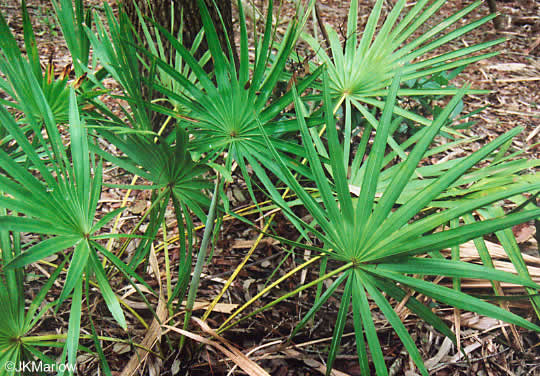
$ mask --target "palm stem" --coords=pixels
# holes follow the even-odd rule
[[[218,191],[219,187],[219,174],[216,182],[211,203],[201,244],[192,278],[185,308],[186,312],[184,320],[183,330],[187,330],[191,316],[198,288],[200,282],[200,278],[206,257],[208,245],[213,230],[216,213],[218,197],[219,197]],[[180,340],[180,350],[182,349],[185,338],[183,335]]]
[[[51,334],[47,335],[25,336],[20,338],[21,343],[30,343],[43,342],[64,340],[67,338],[67,334],[66,333],[62,334]],[[97,339],[103,341],[108,341],[118,343],[123,343],[131,345],[144,350],[150,353],[156,354],[158,356],[152,349],[126,339],[104,336],[96,336]],[[82,339],[86,339],[88,340],[93,338],[93,335],[81,334],[80,337]]]
[[[253,316],[275,305],[280,302],[293,296],[304,290],[313,286],[327,279],[345,271],[353,267],[353,263],[350,262],[332,271],[317,279],[299,287],[293,291],[285,294],[275,300],[243,317],[235,322],[225,326],[230,320],[228,320],[219,327],[217,331],[218,334],[223,332],[227,330],[248,318]],[[321,256],[317,256],[318,260]],[[307,265],[305,263],[303,266]],[[242,306],[239,310],[243,308]]]

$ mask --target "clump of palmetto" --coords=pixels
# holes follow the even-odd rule
[[[420,166],[423,159],[467,140],[434,147],[433,140],[439,134],[462,136],[451,126],[465,94],[479,91],[449,87],[421,88],[413,84],[491,56],[495,53],[475,54],[502,42],[495,40],[427,58],[427,54],[494,18],[493,14],[448,32],[482,2],[477,1],[420,34],[419,29],[444,4],[443,0],[416,2],[406,13],[406,0],[399,0],[382,23],[380,17],[384,1],[377,1],[358,42],[358,0],[351,2],[344,46],[333,29],[327,28],[331,53],[326,53],[317,39],[301,32],[315,1],[309,0],[278,42],[271,0],[263,34],[249,41],[242,1],[238,1],[241,50],[237,66],[231,50],[223,51],[204,0],[199,1],[204,27],[190,50],[165,28],[139,14],[148,48],[139,47],[126,14],[117,15],[105,4],[106,25],[89,11],[85,14],[82,0],[54,0],[55,10],[73,60],[77,84],[68,86],[67,76],[55,81],[51,72],[42,72],[26,4],[22,3],[26,56],[22,54],[4,19],[0,16],[0,72],[0,89],[9,95],[0,109],[0,245],[2,249],[0,292],[0,338],[0,363],[35,357],[49,361],[35,346],[62,346],[69,363],[76,364],[84,298],[90,295],[89,285],[97,287],[115,321],[124,329],[128,324],[111,277],[119,271],[155,312],[144,293],[159,296],[145,280],[140,267],[152,262],[159,231],[167,229],[167,206],[171,202],[179,231],[180,255],[174,280],[166,233],[162,231],[167,285],[166,310],[174,325],[187,329],[209,249],[225,213],[251,224],[245,214],[232,212],[225,191],[237,166],[259,213],[279,208],[299,231],[300,239],[288,239],[272,234],[286,245],[311,250],[312,258],[280,278],[222,321],[219,331],[227,330],[240,313],[295,272],[321,263],[321,276],[242,318],[248,317],[312,286],[318,286],[317,299],[291,335],[296,335],[330,297],[342,288],[341,302],[328,357],[328,373],[335,360],[349,311],[352,309],[359,361],[363,374],[371,374],[368,351],[377,375],[388,374],[370,310],[370,300],[378,307],[402,341],[421,373],[428,374],[416,345],[391,304],[406,299],[406,307],[443,334],[455,340],[453,333],[438,316],[408,293],[412,290],[454,307],[469,310],[533,330],[539,327],[512,313],[460,291],[458,279],[469,276],[525,286],[536,309],[540,301],[509,227],[539,217],[540,210],[524,202],[523,193],[537,194],[540,188],[539,176],[522,172],[539,165],[538,161],[510,160],[505,154],[520,128],[510,131],[466,157],[431,166]],[[98,211],[104,173],[101,158],[132,177],[132,185],[107,185],[113,188],[151,190],[151,202],[130,233],[100,233],[122,209],[103,214]],[[57,308],[68,300],[71,309],[67,333],[50,336],[29,336],[46,310],[39,310],[54,282],[61,279],[63,268],[67,268],[60,297],[46,306]],[[24,302],[24,267],[59,252],[64,258],[27,309]],[[276,98],[277,88],[290,78],[285,69],[300,36],[315,50],[319,65]],[[495,232],[518,271],[516,275],[495,270],[478,237]],[[431,120],[402,107],[400,97],[428,98],[453,95],[448,105]],[[439,251],[473,239],[478,244],[485,266],[460,261],[456,251],[448,261]],[[103,79],[112,78],[122,89],[127,105],[114,112],[99,97],[106,94]],[[394,135],[402,122],[420,125],[417,133],[399,143]],[[92,338],[105,374],[111,374],[100,342],[92,323]],[[429,276],[448,276],[456,281],[454,290],[431,283]],[[506,215],[496,204],[506,198],[518,203],[519,210]],[[144,84],[164,97],[148,104],[142,97]],[[207,224],[195,259],[196,220]],[[276,204],[269,209],[256,203],[258,188]],[[203,37],[210,47],[198,61],[194,56]],[[168,116],[163,124],[151,124],[153,110]],[[173,316],[185,299],[187,314],[177,322]],[[40,236],[34,244],[20,244],[26,232]],[[117,249],[111,241],[104,247],[102,239],[127,238]],[[306,208],[311,219],[297,217],[295,206]],[[242,261],[220,295],[231,285],[247,258]],[[162,37],[172,45],[173,53],[164,55]],[[338,128],[334,113],[343,109],[343,123]],[[129,242],[136,240],[135,248],[126,259]],[[213,72],[203,69],[210,58],[213,62]],[[355,141],[356,125],[361,124],[359,143]],[[68,124],[68,138],[57,127]],[[6,108],[14,109],[24,116],[14,117]],[[254,58],[250,60],[250,46],[256,46]],[[103,144],[114,145],[115,151],[103,148]],[[474,213],[487,219],[475,222]]]

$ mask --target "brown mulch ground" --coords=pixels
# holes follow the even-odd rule
[[[477,122],[468,132],[480,137],[479,145],[516,126],[525,127],[513,146],[524,149],[540,141],[540,2],[532,0],[497,2],[503,21],[503,30],[495,31],[491,22],[468,34],[445,48],[455,49],[503,36],[509,40],[498,47],[500,55],[471,65],[459,78],[460,82],[470,81],[474,88],[493,90],[489,95],[468,96],[465,101],[467,112],[490,105],[472,118]],[[462,314],[462,346],[471,358],[467,361],[439,335],[421,321],[403,311],[404,322],[414,336],[425,359],[434,365],[433,375],[540,375],[540,338],[535,334],[521,331],[519,337],[524,347],[518,346],[508,328],[503,332],[498,322],[468,314]],[[225,337],[245,352],[265,345],[251,356],[274,375],[318,375],[326,357],[339,302],[332,297],[307,331],[295,339],[295,346],[277,347],[290,333],[294,326],[309,309],[313,293],[309,292],[300,299],[287,301],[230,330]],[[200,300],[211,300],[219,291],[230,274],[253,243],[256,232],[235,221],[224,222],[212,263],[204,272],[214,277],[203,280],[200,291]],[[283,256],[283,250],[274,242],[269,240],[261,243],[233,286],[222,301],[226,303],[242,304],[260,291]],[[187,374],[199,375],[222,374],[226,369],[221,354],[189,345],[187,351],[193,351],[192,363],[178,362],[189,354],[178,354],[163,343],[160,350],[166,359],[152,358],[148,366],[162,375]],[[30,0],[28,4],[39,40],[39,47],[45,61],[51,56],[60,67],[69,63],[70,59],[59,30],[53,23],[53,12],[49,1]],[[385,320],[374,311],[384,353],[392,367],[391,374],[413,376],[410,360],[392,329],[387,326]],[[352,326],[346,326],[344,342],[335,367],[349,375],[359,375]],[[320,0],[321,17],[338,30],[346,27],[348,1]],[[110,323],[107,311],[96,302],[86,303],[103,335],[126,338],[126,334]],[[132,354],[130,347],[107,344],[104,348],[114,374],[123,369]],[[17,0],[5,0],[0,8],[12,28],[22,40],[22,31]],[[61,312],[44,320],[41,329],[66,331],[68,312]],[[110,189],[104,192],[102,204],[110,210],[119,206],[124,192]],[[441,17],[467,5],[473,1],[457,0],[448,2],[431,22],[437,22]],[[82,355],[79,362],[80,374],[95,375],[97,370],[95,358]],[[520,244],[525,252],[537,255],[538,245],[530,232]],[[137,344],[147,332],[128,316],[133,325],[129,337]],[[361,23],[365,23],[374,1],[360,0]],[[132,193],[131,215],[140,214],[136,203],[149,198],[143,193]],[[238,181],[233,203],[239,207],[246,202],[242,189],[242,182]],[[482,5],[464,19],[470,21],[488,14],[487,5]],[[227,317],[227,313],[215,313],[209,321],[210,327],[216,327]],[[278,217],[275,230],[281,234],[290,231],[284,219]],[[452,323],[454,311],[438,306],[439,313]],[[124,218],[118,229],[129,231],[135,219]],[[302,260],[288,258],[281,270],[288,270]],[[293,289],[302,281],[290,280],[282,287],[284,291]],[[538,158],[539,150],[538,146],[524,151],[531,158]],[[519,312],[532,320],[532,312],[522,305]],[[99,11],[103,2],[91,0],[91,4]],[[291,6],[287,3],[282,13],[291,14]],[[171,218],[169,231],[174,232],[174,223]],[[387,0],[387,7],[396,1]],[[169,251],[173,253],[177,250],[172,246]],[[150,318],[147,312],[142,311],[146,318]],[[271,296],[264,299],[271,302]]]

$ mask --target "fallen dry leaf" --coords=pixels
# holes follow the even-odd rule
[[[494,64],[487,67],[488,69],[492,69],[501,71],[505,71],[510,72],[523,70],[528,68],[530,67],[526,64],[520,63],[502,63],[498,64]]]
[[[129,210],[134,214],[139,214],[143,212],[146,208],[147,204],[146,201],[141,200],[137,200],[133,206],[131,206]]]
[[[500,322],[499,320],[484,316],[481,316],[475,313],[469,312],[463,312],[460,316],[460,322],[461,326],[464,326],[476,329],[483,330],[487,330],[495,327],[499,327],[501,325],[509,325]],[[453,319],[453,315],[449,315],[443,318],[449,321]]]
[[[137,348],[136,354],[132,356],[127,364],[122,371],[121,376],[133,376],[137,370],[143,364],[149,353],[142,348],[151,349],[160,338],[161,338],[162,332],[160,323],[165,322],[168,316],[165,297],[163,295],[161,280],[157,278],[159,286],[159,299],[156,311],[157,319],[154,318],[141,344],[141,348]],[[156,276],[160,275],[158,263],[155,253],[154,247],[152,246],[149,256],[151,268]]]
[[[527,223],[523,223],[515,226],[512,229],[518,243],[523,243],[527,241],[534,235],[536,231],[534,226]]]
[[[211,346],[220,351],[241,368],[246,373],[251,376],[271,376],[266,371],[238,350],[233,347],[226,347],[217,342],[210,340],[199,335],[188,331],[167,325],[163,325],[163,328],[169,331],[174,331],[200,343],[202,343]]]
[[[229,314],[233,312],[238,306],[238,304],[219,303],[217,304],[216,304],[212,311]],[[210,304],[210,302],[206,302],[196,301],[193,307],[193,311],[207,309]],[[184,307],[187,301],[183,301],[182,304]]]

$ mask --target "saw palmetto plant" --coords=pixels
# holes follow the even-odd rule
[[[303,116],[303,104],[295,94],[295,105],[303,141],[320,198],[316,198],[297,181],[270,143],[268,147],[273,150],[275,160],[280,166],[288,184],[314,219],[310,223],[296,217],[320,244],[319,257],[335,261],[336,267],[317,280],[331,279],[332,284],[316,301],[293,332],[292,337],[306,324],[328,298],[341,286],[343,291],[327,365],[329,373],[336,356],[348,313],[352,306],[358,355],[363,374],[371,374],[365,345],[369,348],[377,375],[388,374],[368,301],[369,296],[394,329],[422,374],[428,374],[417,347],[388,300],[392,298],[399,302],[407,296],[408,291],[416,291],[437,301],[492,317],[533,330],[539,330],[539,327],[505,310],[461,292],[434,284],[425,276],[471,277],[515,283],[535,289],[540,288],[527,276],[518,276],[483,266],[444,258],[439,251],[445,248],[461,244],[478,236],[507,228],[539,216],[540,209],[525,210],[505,216],[501,213],[483,221],[461,225],[445,231],[433,232],[440,226],[474,210],[489,206],[494,202],[540,188],[538,178],[521,179],[517,178],[510,184],[478,198],[463,201],[424,216],[422,212],[431,207],[451,185],[521,131],[516,128],[455,164],[425,186],[401,205],[396,202],[414,178],[419,162],[429,150],[429,146],[466,90],[460,90],[443,111],[426,130],[424,135],[411,149],[406,159],[391,170],[388,185],[377,195],[388,138],[391,134],[391,120],[400,78],[399,72],[390,90],[370,152],[359,168],[362,172],[358,197],[353,197],[343,162],[343,148],[339,141],[334,118],[329,78],[325,73],[324,88],[325,114],[329,164],[324,164],[315,148],[315,140],[310,133]],[[443,334],[455,338],[449,328],[434,313],[411,296],[406,303],[409,309]],[[295,216],[284,200],[274,190],[273,197],[291,217]],[[298,289],[294,293],[307,289],[309,284]],[[419,215],[421,219],[410,221]]]
[[[344,45],[340,42],[338,34],[333,28],[327,27],[330,49],[326,52],[321,43],[309,35],[303,33],[303,38],[316,53],[320,61],[326,65],[330,81],[331,97],[337,100],[337,105],[345,104],[346,125],[344,130],[345,144],[345,158],[349,158],[352,108],[369,117],[368,106],[383,107],[385,103],[377,98],[386,95],[388,85],[394,78],[398,70],[403,66],[402,82],[410,82],[461,67],[498,54],[498,51],[477,54],[501,43],[505,39],[498,39],[453,50],[445,53],[433,54],[436,49],[451,42],[492,19],[496,16],[490,15],[465,25],[459,23],[465,16],[481,5],[482,1],[477,1],[452,15],[432,27],[425,27],[436,12],[447,2],[443,0],[431,2],[427,0],[418,1],[410,8],[405,0],[398,1],[382,22],[381,17],[384,0],[377,0],[362,33],[358,30],[358,0],[351,0]],[[451,87],[425,88],[404,88],[398,91],[398,95],[411,97],[455,94],[456,89]],[[415,113],[396,105],[393,112],[420,125],[429,125],[430,121]],[[391,146],[399,150],[392,138]],[[478,92],[470,89],[468,93]],[[453,25],[459,25],[453,29]]]
[[[152,184],[136,185],[111,185],[118,188],[153,190],[151,201],[151,210],[147,211],[149,215],[149,223],[142,240],[138,245],[130,262],[130,266],[135,269],[138,265],[146,260],[151,247],[164,220],[168,202],[172,203],[179,228],[181,249],[180,253],[178,282],[169,297],[169,302],[178,297],[182,298],[187,289],[191,270],[193,235],[193,223],[192,214],[197,219],[204,221],[208,219],[206,213],[211,201],[208,197],[208,191],[211,187],[211,181],[206,175],[209,170],[208,166],[202,163],[194,162],[188,149],[188,142],[185,132],[179,128],[175,133],[176,138],[172,144],[163,138],[159,138],[134,133],[117,135],[112,132],[101,130],[100,133],[104,139],[117,147],[125,156],[124,158],[116,157],[96,147],[96,152],[130,173],[143,179]],[[187,246],[183,235],[187,233]],[[124,243],[123,250],[129,243]]]
[[[104,299],[111,313],[121,327],[127,327],[124,314],[107,278],[97,254],[106,252],[98,241],[115,235],[109,234],[103,236],[98,233],[113,217],[118,211],[105,214],[98,221],[96,213],[102,185],[102,164],[94,162],[89,150],[85,126],[79,115],[75,94],[72,88],[69,103],[69,122],[70,148],[66,150],[56,122],[36,80],[29,74],[29,85],[36,90],[35,95],[43,115],[45,137],[39,133],[34,134],[42,154],[28,140],[13,117],[4,108],[0,108],[0,120],[15,144],[24,152],[24,161],[13,160],[5,151],[0,150],[2,173],[0,177],[0,189],[3,193],[0,198],[1,206],[10,212],[0,216],[0,225],[3,231],[40,234],[42,238],[34,244],[25,244],[25,250],[12,258],[3,258],[4,267],[8,270],[37,262],[55,253],[64,251],[71,255],[63,288],[56,304],[61,304],[71,295],[70,329],[66,346],[69,363],[75,365],[78,344],[83,284],[83,277],[96,279]],[[25,113],[32,129],[40,129],[30,110]],[[123,264],[119,260],[113,259],[114,264]]]
[[[147,327],[149,333],[135,356],[137,363],[148,356],[189,355],[184,346],[186,338],[213,343],[189,331],[205,266],[211,262],[219,237],[229,237],[220,230],[225,220],[235,221],[261,234],[202,318],[207,319],[223,294],[230,288],[263,236],[274,236],[288,251],[261,290],[233,313],[212,316],[217,332],[195,321],[216,340],[233,325],[313,287],[315,298],[290,335],[292,341],[329,300],[340,301],[326,365],[328,375],[335,363],[348,318],[353,326],[361,374],[386,375],[388,366],[372,316],[374,309],[389,322],[421,374],[428,375],[421,351],[395,308],[403,306],[459,346],[459,338],[420,296],[438,303],[484,315],[536,332],[540,328],[526,319],[460,288],[460,279],[472,277],[490,281],[497,296],[502,282],[523,286],[534,309],[540,313],[539,287],[531,278],[510,227],[540,217],[534,202],[540,189],[537,160],[522,159],[511,143],[522,129],[515,128],[468,155],[432,164],[429,158],[473,141],[459,131],[464,95],[484,92],[450,82],[465,66],[496,54],[482,52],[500,43],[499,39],[441,53],[436,52],[495,17],[491,15],[467,24],[461,21],[481,4],[479,0],[430,27],[429,23],[446,1],[420,0],[412,4],[399,0],[383,19],[385,1],[377,0],[363,30],[359,30],[358,0],[351,0],[346,32],[341,41],[337,31],[327,26],[327,42],[306,34],[304,28],[316,0],[305,1],[284,29],[271,0],[259,35],[255,26],[251,40],[242,0],[237,0],[239,53],[236,59],[231,43],[223,49],[206,1],[197,0],[204,28],[189,48],[156,19],[134,8],[143,33],[137,36],[128,15],[105,4],[101,12],[85,11],[82,0],[52,2],[74,64],[75,78],[67,68],[58,78],[53,69],[42,69],[30,18],[24,1],[22,7],[25,56],[4,17],[0,16],[0,203],[0,375],[4,375],[3,363],[35,358],[53,364],[44,347],[62,348],[54,353],[74,366],[79,350],[98,357],[104,375],[112,375],[102,341],[134,341],[99,335],[91,316],[89,298],[103,301],[113,319],[110,325]],[[516,275],[497,270],[482,237],[489,234],[496,236],[516,270]],[[36,296],[27,299],[25,267],[54,267]],[[69,305],[69,324],[58,333],[40,335],[42,318]],[[132,190],[149,191],[146,206],[118,225]],[[250,205],[237,209],[229,198],[232,185],[239,182],[249,192]],[[107,211],[101,196],[103,189],[126,191],[119,209]],[[460,260],[459,245],[473,240],[483,264]],[[302,269],[307,279],[295,290],[283,292],[286,280]],[[287,258],[301,251],[307,261],[288,271],[280,269]],[[317,59],[296,55],[299,38],[307,41]],[[301,79],[288,69],[293,61],[312,64]],[[167,299],[162,299],[160,273],[156,260],[163,257]],[[272,222],[279,211],[290,232],[284,234]],[[259,303],[280,285],[280,297],[265,305]],[[152,314],[151,326],[136,311],[142,306]],[[158,354],[150,350],[161,334],[165,338]],[[310,280],[308,269],[318,266],[319,277]],[[439,285],[440,278],[452,279],[452,289]],[[414,127],[415,132],[397,135],[404,126]],[[511,202],[514,209],[506,214],[501,204]],[[57,265],[47,261],[52,254],[60,256]],[[114,80],[115,95],[103,79]],[[158,279],[158,295],[148,278]],[[261,375],[262,367],[249,368],[253,374]],[[171,335],[170,328],[177,328],[182,338]],[[131,284],[128,293],[118,280]],[[256,302],[260,308],[245,313]],[[145,92],[159,93],[149,100]],[[451,140],[440,144],[441,135]]]
[[[232,50],[223,51],[219,43],[219,39],[204,2],[200,2],[205,34],[214,66],[211,74],[204,71],[204,61],[198,62],[182,44],[164,28],[156,25],[174,49],[175,53],[182,57],[185,63],[197,79],[195,83],[182,70],[178,70],[155,55],[154,64],[163,72],[168,74],[171,80],[184,87],[185,93],[176,93],[157,83],[152,86],[164,95],[178,103],[185,112],[179,113],[162,108],[158,110],[177,118],[193,139],[188,147],[194,152],[205,155],[208,160],[213,161],[225,155],[224,164],[230,168],[233,161],[237,162],[252,194],[252,191],[246,161],[253,167],[263,165],[272,170],[257,121],[262,122],[274,145],[293,168],[302,169],[293,159],[297,156],[303,156],[303,150],[293,140],[280,137],[285,132],[295,132],[294,123],[280,117],[281,112],[292,103],[292,95],[290,91],[279,97],[274,97],[274,92],[296,43],[302,28],[306,21],[303,10],[299,8],[297,18],[291,21],[279,44],[275,43],[275,32],[273,13],[273,1],[269,1],[268,12],[262,37],[252,42],[255,46],[254,62],[250,62],[249,51],[250,45],[242,4],[239,0],[238,5],[240,21],[240,49],[238,67],[235,62]],[[317,78],[322,70],[318,70],[298,83],[298,90],[302,91],[308,88]],[[306,8],[310,8],[314,1],[310,1]],[[264,169],[256,168],[260,173]]]

